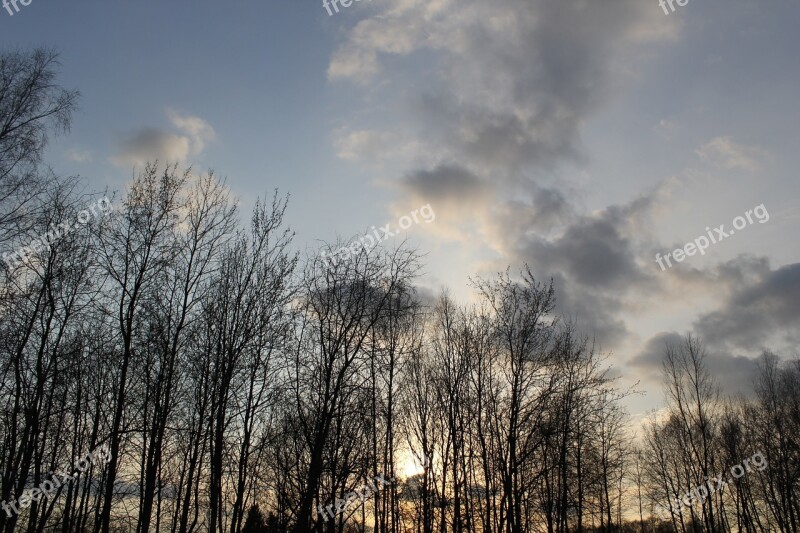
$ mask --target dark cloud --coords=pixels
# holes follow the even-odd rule
[[[741,256],[707,271],[704,283],[719,283],[721,289],[729,292],[728,297],[722,300],[715,311],[702,315],[694,322],[693,332],[706,348],[708,368],[726,394],[742,393],[748,395],[753,393],[752,383],[757,371],[757,358],[766,350],[789,354],[795,350],[800,337],[800,264],[793,264],[771,271],[767,259],[748,256]],[[643,373],[646,379],[658,382],[665,345],[680,342],[681,336],[674,332],[657,334],[647,341],[644,348],[627,363]]]
[[[708,343],[701,339],[706,350],[706,358],[705,362],[708,370],[724,395],[734,395],[738,394],[751,395],[754,391],[752,385],[758,369],[757,357],[761,354],[756,352],[750,356],[736,355],[720,350],[712,344]],[[640,353],[627,362],[628,366],[636,369],[646,383],[659,386],[663,385],[662,365],[666,348],[670,346],[677,346],[684,341],[684,337],[676,332],[662,332],[649,339]]]
[[[331,60],[329,75],[332,79],[349,79],[365,82],[381,74],[381,62],[391,57],[404,56],[423,50],[432,52],[437,62],[436,76],[418,78],[403,92],[409,100],[421,144],[440,161],[457,161],[464,166],[480,170],[483,178],[515,181],[528,166],[551,169],[566,160],[581,159],[580,129],[587,117],[611,97],[619,83],[618,70],[630,67],[619,55],[641,49],[624,47],[671,38],[676,24],[637,0],[616,0],[608,2],[566,2],[562,0],[431,0],[387,5],[383,12],[357,23]]]
[[[477,199],[487,192],[488,188],[476,175],[464,168],[453,165],[441,165],[431,170],[419,170],[408,175],[402,182],[402,187],[416,197],[427,199],[432,202],[466,199]]]
[[[535,227],[537,213],[535,207],[529,206],[519,221],[532,224],[526,230],[518,226],[498,227],[494,230],[498,239],[505,238],[506,254],[501,261],[517,265],[528,264],[539,280],[553,279],[557,300],[557,311],[577,323],[578,330],[598,342],[603,349],[611,349],[618,346],[630,332],[621,317],[625,309],[625,298],[648,281],[646,275],[639,270],[635,262],[632,243],[621,234],[621,228],[614,225],[613,217],[579,217],[572,222],[561,236],[549,239],[529,230]],[[566,218],[568,209],[556,199],[557,195],[552,199],[550,215],[561,219]]]
[[[618,206],[612,206],[593,215],[573,216],[559,236],[548,237],[537,233],[519,232],[510,238],[515,240],[509,247],[516,262],[529,264],[538,275],[552,277],[557,280],[560,311],[578,320],[579,330],[597,340],[606,348],[616,348],[629,332],[622,317],[627,310],[627,298],[640,296],[642,291],[652,288],[654,283],[651,276],[636,261],[642,254],[643,245],[633,238],[643,225],[636,220],[648,218],[653,198],[644,196]],[[544,195],[554,201],[554,208],[561,214],[572,211],[558,201],[558,196]]]
[[[757,281],[741,285],[727,301],[716,311],[707,314],[698,319],[695,325],[697,332],[708,342],[721,346],[752,350],[759,350],[779,344],[778,349],[786,345],[790,346],[800,341],[800,263],[796,263],[765,274]]]
[[[490,222],[494,227],[490,230],[491,234],[510,237],[512,241],[524,242],[524,237],[530,235],[548,235],[563,229],[573,222],[576,216],[574,206],[562,192],[552,187],[541,187],[535,184],[529,184],[526,188],[525,194],[521,193],[515,198],[509,200],[502,206],[498,206]]]
[[[431,309],[436,305],[441,294],[441,291],[437,291],[429,287],[418,285],[414,287],[416,297],[420,304],[424,307]]]
[[[663,332],[655,335],[647,341],[641,351],[628,362],[628,365],[641,368],[648,372],[651,378],[661,371],[661,363],[664,359],[664,352],[669,345],[676,345],[682,342],[682,338],[680,334],[673,332]]]
[[[751,356],[735,355],[722,352],[711,352],[707,361],[709,371],[719,385],[723,396],[743,394],[748,397],[754,393],[753,385],[758,374],[758,364],[757,359],[761,353],[755,353]]]
[[[135,134],[119,142],[118,150],[112,161],[118,165],[131,165],[142,164],[157,159],[164,161],[185,161],[189,153],[189,142],[187,138],[155,128],[148,127],[141,130]]]
[[[575,321],[579,332],[597,342],[599,348],[605,350],[618,346],[629,333],[624,321],[620,318],[618,312],[622,307],[621,300],[618,296],[600,293],[588,288],[571,283],[560,273],[550,274],[554,281],[557,299],[556,305],[557,311],[569,319]],[[545,274],[540,270],[539,275]]]
[[[562,224],[571,218],[574,214],[574,208],[562,193],[556,189],[536,186],[532,192],[534,211],[534,216],[533,225],[550,228]],[[514,206],[514,201],[509,204]]]
[[[619,289],[643,279],[635,261],[635,256],[631,248],[630,241],[621,235],[619,230],[610,220],[586,218],[573,225],[559,238],[552,241],[541,240],[531,243],[530,254],[534,261],[547,271],[565,271],[572,281],[601,290]]]
[[[564,160],[581,160],[581,152],[578,147],[577,124],[572,121],[540,117],[523,118],[511,110],[494,110],[467,102],[460,102],[448,94],[422,96],[415,105],[416,114],[424,125],[425,136],[433,143],[460,160],[465,161],[488,172],[494,171],[494,175],[506,181],[515,178],[528,164],[551,169]]]
[[[747,254],[743,254],[731,260],[721,263],[708,271],[712,277],[708,280],[718,284],[723,283],[733,291],[739,290],[743,287],[750,286],[759,283],[770,275],[772,271],[768,259],[764,257],[757,257]]]
[[[135,165],[143,165],[148,162],[156,160],[181,163],[188,162],[189,157],[199,155],[203,150],[207,142],[215,138],[215,133],[212,127],[201,118],[190,116],[185,116],[168,109],[167,114],[171,123],[183,135],[152,127],[144,127],[137,132],[124,138],[117,143],[117,153],[110,159],[113,163],[120,166]]]
[[[626,0],[610,2],[565,2],[561,0],[499,0],[495,2],[464,2],[459,4],[460,18],[431,19],[429,33],[438,32],[435,40],[420,40],[421,46],[430,46],[442,54],[440,83],[423,91],[416,102],[417,116],[437,149],[445,148],[451,156],[510,179],[528,166],[551,169],[566,160],[581,160],[580,128],[588,116],[612,95],[617,82],[615,60],[625,43],[653,41],[664,37],[664,30],[673,26],[673,21],[659,21],[638,2]],[[376,35],[375,41],[386,41]]]

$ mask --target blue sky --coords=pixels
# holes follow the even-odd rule
[[[596,337],[626,380],[641,379],[647,395],[631,408],[640,411],[659,406],[658,357],[665,340],[689,331],[706,339],[712,366],[729,392],[747,387],[754,357],[766,348],[796,354],[800,308],[800,179],[797,49],[800,6],[791,0],[692,1],[666,16],[655,0],[362,0],[330,17],[319,2],[100,2],[35,0],[12,16],[0,9],[0,47],[52,46],[61,52],[61,83],[83,93],[71,133],[52,141],[47,160],[58,173],[83,175],[92,187],[122,189],[141,160],[158,156],[224,175],[245,209],[275,188],[292,195],[288,217],[301,249],[385,224],[428,203],[436,212],[436,222],[411,226],[406,236],[428,256],[421,287],[431,295],[447,285],[463,302],[472,297],[466,278],[530,264],[539,278],[555,278],[561,310],[579,319],[586,333]],[[666,271],[659,270],[653,255],[667,252],[763,203],[771,217]]]

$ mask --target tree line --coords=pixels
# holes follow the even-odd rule
[[[136,172],[124,193],[111,195],[109,210],[91,219],[80,214],[101,195],[87,191],[80,178],[56,176],[42,161],[49,136],[68,130],[79,94],[57,84],[57,54],[50,50],[0,52],[0,243],[3,251],[32,250],[23,261],[3,262],[0,294],[0,502],[17,502],[0,510],[0,531],[123,532],[388,532],[753,531],[800,531],[798,428],[800,421],[800,364],[764,354],[754,398],[723,398],[708,369],[702,343],[691,337],[664,349],[666,409],[637,432],[621,403],[637,391],[622,388],[594,344],[556,310],[553,284],[536,279],[530,269],[472,280],[477,302],[461,306],[445,291],[431,302],[415,286],[422,265],[419,253],[406,247],[360,247],[345,260],[329,263],[317,248],[301,254],[284,220],[289,200],[276,192],[260,200],[245,218],[223,179],[155,161]],[[756,452],[764,454],[769,468],[745,476],[694,506],[670,507],[669,516],[655,516],[654,509]],[[107,459],[87,465],[46,497],[30,492],[100,446]],[[86,222],[58,238],[36,243],[37,237],[83,217]],[[334,242],[321,247],[327,254],[351,242]]]

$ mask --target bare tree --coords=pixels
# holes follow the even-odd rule
[[[31,227],[30,214],[37,210],[36,201],[45,189],[46,181],[41,177],[38,169],[48,138],[48,132],[68,131],[79,93],[60,87],[57,83],[58,54],[52,50],[37,49],[31,52],[13,51],[0,53],[0,244],[6,245]]]
[[[325,458],[338,419],[347,413],[346,405],[357,400],[357,393],[368,373],[368,345],[374,330],[390,308],[390,303],[416,269],[414,254],[400,249],[393,253],[365,249],[352,243],[352,252],[345,261],[330,262],[318,256],[311,259],[306,269],[299,301],[300,320],[291,374],[294,411],[307,456],[307,463],[302,466],[294,531],[299,532],[311,531],[313,503],[320,502],[319,493],[325,472],[331,473]],[[330,479],[330,488],[344,490],[337,479]],[[346,469],[337,474],[345,479],[352,474]]]
[[[114,222],[102,236],[102,264],[108,279],[108,291],[116,294],[110,301],[106,312],[117,320],[114,338],[119,365],[113,397],[113,410],[110,432],[111,459],[103,492],[103,506],[94,529],[106,533],[110,532],[112,507],[123,447],[123,437],[128,434],[127,424],[141,415],[132,416],[129,395],[131,385],[129,376],[133,365],[139,363],[133,359],[142,353],[135,344],[146,339],[148,299],[178,252],[176,237],[176,225],[183,206],[180,194],[189,173],[179,174],[173,165],[160,170],[156,164],[149,164],[134,181],[122,207],[118,212]],[[138,380],[142,376],[133,375]]]

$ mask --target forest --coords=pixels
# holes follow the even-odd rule
[[[60,85],[58,57],[52,50],[0,51],[0,243],[3,251],[0,332],[0,532],[270,532],[491,533],[800,531],[800,360],[790,354],[760,353],[752,393],[722,390],[708,367],[702,339],[689,335],[663,349],[663,408],[640,422],[627,412],[643,385],[623,387],[612,361],[573,320],[559,314],[551,274],[516,264],[492,276],[472,278],[473,302],[458,302],[445,290],[430,298],[415,285],[426,255],[405,245],[364,247],[340,261],[326,261],[321,254],[352,244],[345,240],[312,247],[296,241],[284,218],[292,206],[288,194],[270,190],[245,214],[220,175],[157,160],[135,170],[125,191],[89,191],[82,177],[60,176],[44,162],[48,139],[67,134],[79,101],[78,92]]]

